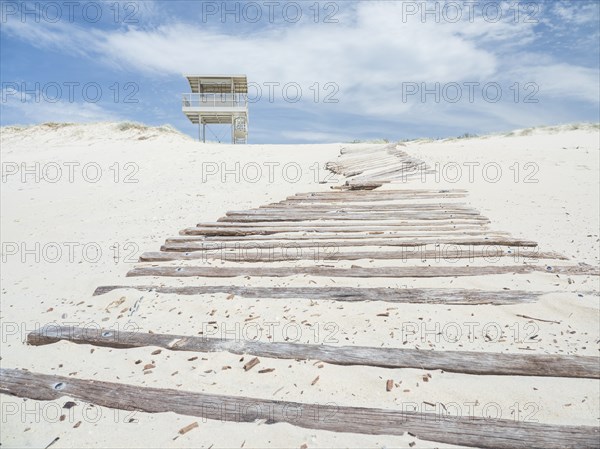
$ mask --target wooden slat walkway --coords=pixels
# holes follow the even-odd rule
[[[555,252],[539,250],[535,241],[512,237],[509,233],[491,230],[489,219],[463,201],[468,192],[458,189],[388,189],[391,183],[432,173],[431,169],[393,144],[360,151],[349,149],[328,165],[330,170],[346,177],[346,183],[332,191],[300,193],[254,209],[228,212],[216,222],[202,223],[180,231],[180,236],[167,239],[160,252],[143,253],[140,262],[147,262],[130,270],[127,276],[198,277],[202,278],[311,276],[337,278],[422,278],[540,273],[555,275],[600,275],[598,267],[555,263],[567,258]],[[101,406],[154,413],[172,412],[212,419],[233,419],[232,415],[221,413],[226,409],[254,407],[251,416],[239,416],[238,422],[265,418],[268,423],[286,422],[305,428],[382,435],[399,435],[410,432],[423,440],[484,448],[554,448],[571,447],[600,448],[600,429],[589,426],[560,426],[510,420],[455,417],[381,409],[308,404],[142,387],[124,384],[60,377],[2,368],[0,372],[0,392],[30,399],[51,400],[67,395]],[[517,354],[461,351],[424,351],[416,349],[236,341],[167,334],[136,333],[92,329],[48,327],[28,335],[29,344],[44,345],[63,340],[73,343],[122,348],[156,346],[172,350],[207,352],[221,351],[284,359],[314,359],[333,364],[373,366],[391,368],[439,369],[469,375],[501,375],[600,378],[600,358],[557,354]],[[98,286],[94,296],[125,288],[177,295],[205,295],[224,294],[266,300],[310,299],[320,301],[382,301],[401,304],[502,305],[536,302],[543,292],[515,290],[494,291],[438,288],[278,287],[187,285],[181,280],[182,285]],[[453,247],[445,257],[456,256],[458,250],[467,250],[469,257],[501,257],[498,264],[457,266],[453,264],[385,266],[376,262],[383,260],[428,260],[440,255],[438,248]],[[227,261],[256,263],[251,266],[176,266],[178,261],[199,259],[223,260],[223,254],[235,257]],[[375,263],[368,267],[339,268],[319,264],[319,260],[353,261],[366,259]],[[249,246],[280,251],[281,256],[249,254],[250,259],[235,259],[236,252]],[[538,263],[515,264],[508,256],[525,257],[529,254]],[[301,266],[271,266],[272,261],[305,261]],[[317,258],[309,251],[293,254],[293,248],[326,249]],[[302,412],[292,415],[281,412],[290,406]],[[382,247],[382,250],[361,251],[359,247]]]

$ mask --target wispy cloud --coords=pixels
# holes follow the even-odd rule
[[[304,120],[314,119],[315,115],[333,117],[337,114],[350,114],[382,120],[436,125],[479,128],[493,123],[508,126],[518,119],[539,120],[541,116],[551,122],[553,113],[562,118],[565,112],[556,106],[562,101],[578,101],[590,106],[598,104],[598,71],[593,58],[587,66],[571,63],[548,47],[536,44],[542,38],[548,40],[543,28],[561,21],[577,26],[591,23],[589,18],[598,18],[598,3],[574,2],[539,3],[541,12],[531,21],[521,12],[520,21],[508,13],[502,20],[491,21],[477,14],[473,20],[463,17],[455,23],[431,20],[422,21],[418,15],[407,17],[403,2],[341,2],[337,23],[315,23],[309,20],[294,24],[259,24],[253,27],[198,23],[196,16],[174,12],[166,3],[152,2],[146,5],[139,22],[112,27],[95,27],[79,23],[39,23],[12,21],[3,24],[2,33],[33,46],[59,54],[87,58],[93,64],[109,70],[138,73],[151,80],[179,77],[183,73],[246,73],[251,81],[261,84],[268,82],[297,82],[303,90],[303,100],[293,104],[278,104],[282,108],[304,114]],[[498,82],[505,91],[501,102],[493,103],[479,99],[474,102],[423,102],[418,94],[403,101],[402,94],[405,84],[461,83],[466,82]],[[536,84],[541,105],[537,107],[512,101],[510,89],[515,82]],[[326,104],[322,101],[327,92],[322,88],[326,82],[336,83],[338,104]],[[286,136],[299,139],[310,134],[291,131]],[[315,103],[312,89],[319,82],[320,98]]]
[[[14,90],[3,89],[2,94],[2,126],[8,123],[27,124],[32,124],[44,122],[83,122],[114,121],[124,119],[118,114],[108,110],[99,104],[81,101],[71,102],[62,100],[54,102],[40,101],[40,97],[29,93],[24,93],[18,92],[16,95]]]

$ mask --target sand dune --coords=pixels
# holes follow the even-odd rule
[[[193,336],[205,331],[217,336],[223,329],[235,338],[285,342],[287,325],[301,330],[295,341],[300,343],[502,353],[598,356],[599,329],[598,276],[507,272],[480,276],[415,278],[291,276],[287,277],[241,276],[231,278],[125,277],[136,265],[173,267],[200,266],[197,260],[137,263],[142,253],[159,251],[165,240],[198,223],[214,223],[228,211],[254,209],[308,192],[336,192],[344,183],[383,182],[378,190],[347,192],[370,208],[386,191],[406,190],[414,209],[433,204],[460,203],[489,219],[485,233],[538,242],[540,251],[562,254],[569,260],[545,259],[534,263],[599,269],[600,262],[599,126],[571,125],[516,131],[510,134],[456,139],[407,141],[399,144],[247,145],[201,144],[171,128],[122,123],[97,123],[1,128],[3,170],[2,195],[3,266],[2,275],[2,367],[77,378],[208,393],[345,406],[402,409],[410,404],[427,413],[427,404],[459,404],[463,415],[481,416],[498,409],[502,418],[558,425],[598,426],[600,418],[600,386],[597,379],[517,376],[482,376],[438,370],[349,366],[262,357],[259,367],[275,369],[264,373],[242,368],[251,357],[224,352],[194,354],[150,348],[115,349],[62,342],[40,347],[23,344],[27,333],[51,322],[80,326],[92,323],[108,328]],[[60,437],[53,447],[122,447],[124,440],[132,447],[409,447],[450,447],[405,434],[401,436],[365,435],[306,429],[288,424],[222,422],[169,413],[122,412],[73,399],[78,404],[56,419],[53,403],[3,396],[3,447],[44,446]],[[502,305],[469,305],[257,298],[221,293],[183,295],[119,288],[99,296],[91,296],[99,285],[141,286],[149,284],[175,288],[185,286],[308,287],[354,287],[420,289],[520,290],[540,293],[535,301]],[[365,259],[240,262],[216,259],[207,262],[211,268],[329,266],[335,268],[427,267],[431,260],[383,260],[373,255],[391,249],[375,245],[348,249],[372,252]],[[442,260],[437,266],[482,267],[491,262]],[[428,193],[463,189],[458,198],[427,198]],[[491,266],[523,265],[524,260],[504,257]],[[398,157],[413,164],[400,174],[392,168]],[[47,420],[21,414],[30,407],[45,411]],[[181,435],[178,430],[198,420],[200,428]],[[298,238],[298,232],[282,232],[278,237]],[[291,205],[287,213],[302,213],[301,208]],[[386,380],[393,379],[394,389],[386,391]],[[421,222],[412,230],[418,235]]]

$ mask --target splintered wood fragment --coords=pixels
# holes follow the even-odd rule
[[[183,435],[195,428],[199,427],[199,426],[198,422],[194,422],[184,427],[179,430],[179,434]]]
[[[386,391],[388,391],[388,392],[392,390],[394,385],[393,379],[388,379],[386,383]]]
[[[340,406],[335,404],[313,404],[234,396],[219,395],[171,389],[164,389],[94,380],[75,379],[4,368],[0,371],[0,393],[35,400],[48,401],[67,396],[103,407],[150,413],[164,413],[168,412],[207,419],[240,422],[252,422],[265,419],[270,423],[287,423],[301,428],[375,435],[403,435],[408,432],[423,440],[453,445],[501,449],[525,449],[536,448],[555,449],[569,447],[600,449],[600,429],[596,426],[586,426],[554,425],[508,419],[493,419],[469,416],[452,416],[388,409]],[[315,416],[328,416],[334,419],[315,419]],[[231,409],[243,411],[239,413],[231,413]],[[298,411],[292,414],[290,410]]]
[[[586,275],[599,276],[600,272],[599,268],[588,266],[554,266],[528,265],[493,265],[491,266],[438,266],[416,267],[386,267],[366,268],[362,267],[344,268],[335,268],[319,266],[275,267],[270,266],[258,267],[247,267],[243,266],[235,267],[185,266],[178,267],[170,266],[142,266],[134,268],[127,273],[127,277],[146,276],[189,277],[210,277],[223,278],[245,276],[268,277],[285,277],[299,275],[336,277],[365,278],[381,277],[402,278],[408,277],[413,278],[449,277],[462,276],[477,276],[499,274],[520,274],[538,272],[546,272],[552,274]]]
[[[256,357],[254,357],[254,358],[247,362],[243,367],[244,371],[248,371],[260,363],[260,360]]]
[[[343,190],[349,190],[353,191],[360,190],[366,190],[370,191],[382,186],[384,184],[380,183],[369,182],[355,183],[349,183],[347,181],[345,185],[340,188]]]
[[[314,345],[280,342],[242,341],[202,337],[188,337],[166,334],[151,334],[86,328],[62,327],[50,325],[27,335],[27,343],[34,345],[45,345],[63,340],[75,343],[117,348],[127,348],[153,346],[165,348],[175,338],[180,338],[184,343],[170,349],[175,350],[210,353],[224,351],[239,355],[248,354],[256,356],[243,366],[246,371],[259,363],[258,357],[306,360],[317,360],[328,363],[342,365],[365,365],[389,368],[415,368],[429,370],[440,369],[446,371],[471,374],[509,375],[593,378],[600,378],[600,357],[542,354],[498,353],[455,351],[437,351],[402,348]]]
[[[557,324],[561,324],[559,321],[549,320],[531,317],[526,315],[518,314],[516,316],[537,321],[544,322],[552,323]]]
[[[258,371],[259,374],[268,373],[275,371],[275,368],[264,368],[266,369],[262,369]]]
[[[314,386],[319,380],[320,376],[318,376],[311,382],[311,386]]]

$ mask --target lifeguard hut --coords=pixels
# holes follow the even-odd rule
[[[187,79],[191,89],[191,93],[183,93],[182,110],[191,122],[199,125],[199,139],[206,142],[206,124],[231,124],[231,142],[235,144],[242,144],[247,143],[248,127],[248,90],[247,79],[245,75],[184,75]]]

